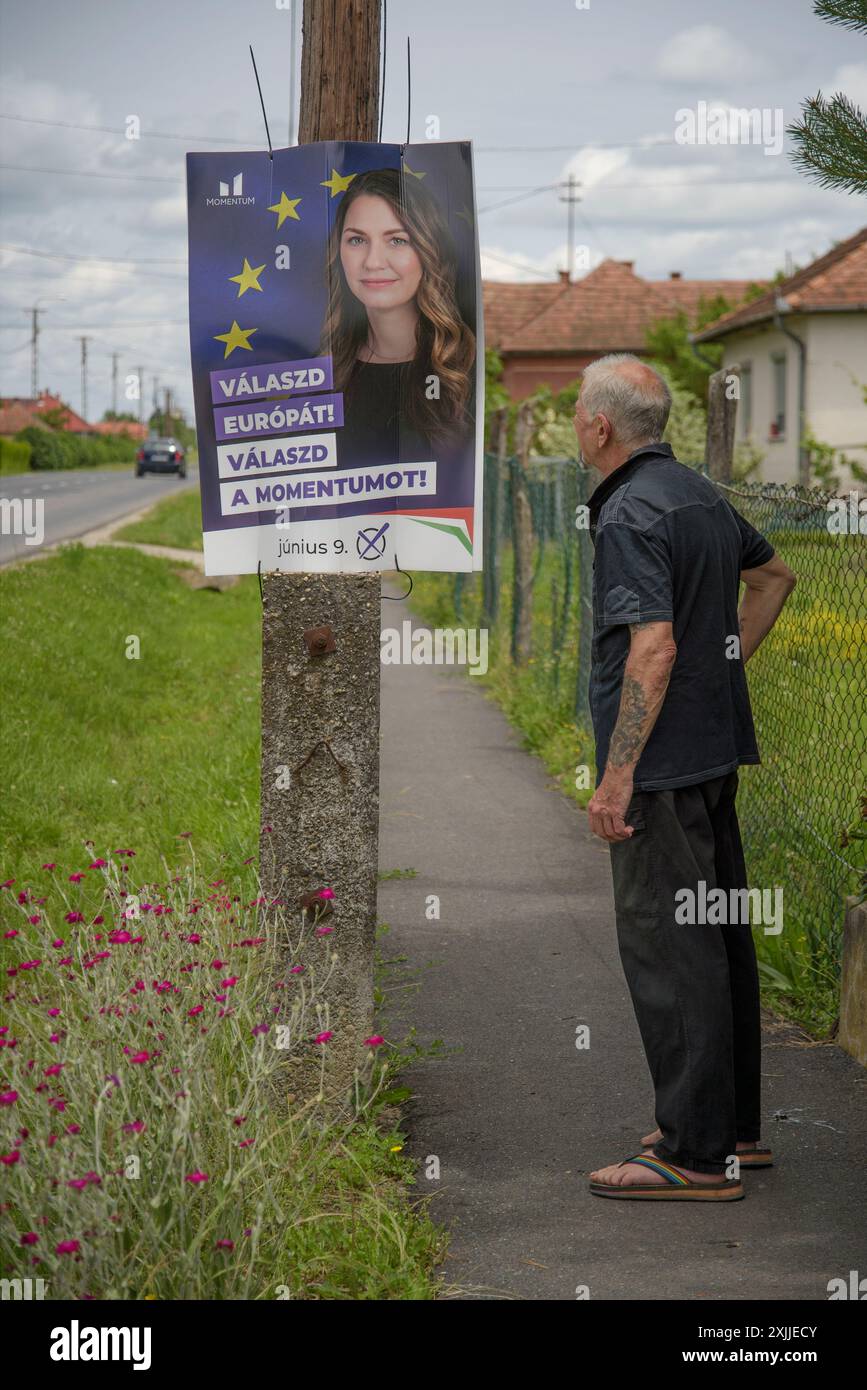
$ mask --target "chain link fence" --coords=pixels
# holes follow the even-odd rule
[[[829,989],[838,973],[844,896],[865,891],[863,799],[867,794],[867,546],[856,526],[834,531],[829,524],[835,494],[817,489],[755,483],[715,484],[738,510],[766,537],[797,576],[797,585],[778,621],[749,664],[749,681],[762,765],[740,769],[739,809],[752,884],[784,888],[785,944],[766,938],[765,981],[796,993],[820,975]],[[533,652],[521,664],[539,702],[558,709],[590,735],[588,696],[592,627],[592,545],[587,527],[576,525],[576,509],[588,500],[598,478],[573,460],[532,457],[523,473],[518,458],[485,457],[484,574],[455,577],[453,603],[459,622],[476,620],[489,627],[498,660],[515,663],[517,634],[528,604]],[[531,583],[516,574],[515,497],[525,486],[532,518]]]

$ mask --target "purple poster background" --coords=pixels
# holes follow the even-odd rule
[[[188,154],[187,159],[189,231],[189,316],[204,532],[273,525],[279,515],[290,523],[396,510],[441,517],[447,511],[464,519],[472,537],[474,503],[477,499],[477,412],[484,408],[477,396],[477,364],[470,373],[473,383],[462,436],[432,447],[402,414],[370,445],[349,411],[342,411],[342,395],[332,380],[332,358],[322,340],[333,274],[329,267],[328,242],[342,198],[353,179],[373,170],[397,170],[401,187],[417,179],[436,206],[456,255],[453,296],[471,342],[477,326],[477,253],[471,149],[468,143],[400,145],[328,142],[266,152]],[[217,464],[217,444],[294,433],[337,432],[338,469],[436,461],[437,494],[423,497],[385,497],[374,506],[365,501],[224,516]],[[226,416],[288,412],[305,404],[314,410],[315,422],[228,435],[224,430]],[[254,380],[254,392],[225,399],[219,386],[242,375]],[[296,384],[293,371],[315,374]],[[267,377],[286,372],[288,385]],[[331,403],[331,419],[322,419],[321,409]],[[370,399],[356,395],[366,410]]]

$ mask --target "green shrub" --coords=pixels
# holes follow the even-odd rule
[[[37,426],[30,426],[19,432],[15,440],[29,444],[32,451],[30,465],[31,469],[69,469],[83,467],[90,467],[109,462],[133,462],[137,449],[137,443],[126,435],[109,437],[76,435],[63,431],[48,430]]]
[[[32,449],[30,444],[23,440],[0,437],[0,476],[7,474],[17,474],[28,470],[31,465],[31,457]]]

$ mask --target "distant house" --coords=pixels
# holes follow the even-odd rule
[[[91,428],[94,433],[102,435],[125,435],[134,440],[144,440],[148,438],[150,432],[148,426],[144,423],[121,420],[122,421],[104,421],[94,424]]]
[[[11,435],[30,425],[46,425],[44,417],[46,413],[60,421],[60,427],[74,434],[86,434],[92,432],[93,427],[55,395],[44,390],[37,398],[4,398],[0,403],[0,435]]]
[[[801,419],[817,439],[867,466],[867,405],[863,396],[867,380],[867,226],[823,256],[750,303],[728,313],[695,334],[696,343],[723,343],[725,366],[740,365],[740,394],[736,424],[736,439],[753,441],[765,454],[761,472],[765,482],[806,481],[809,460],[802,445]],[[841,480],[849,481],[848,472],[841,471]]]
[[[634,261],[605,260],[579,280],[570,280],[568,272],[561,270],[558,282],[517,284],[485,281],[483,287],[486,346],[495,348],[504,361],[503,383],[513,400],[523,400],[543,384],[557,391],[573,382],[591,361],[610,352],[629,352],[646,357],[646,331],[653,322],[683,310],[694,327],[700,302],[723,294],[732,304],[740,301],[754,282],[743,280],[685,280],[678,271],[661,281],[643,279],[634,272]]]

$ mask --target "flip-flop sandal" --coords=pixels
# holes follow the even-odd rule
[[[773,1166],[773,1157],[771,1148],[758,1148],[754,1150],[743,1150],[736,1153],[741,1168],[764,1168]]]
[[[724,1179],[709,1183],[697,1183],[687,1177],[677,1168],[658,1159],[651,1159],[640,1154],[624,1159],[618,1166],[633,1163],[645,1166],[665,1177],[665,1184],[639,1184],[618,1186],[592,1181],[588,1184],[592,1195],[617,1198],[646,1200],[684,1200],[725,1201],[742,1199],[745,1194],[740,1180]]]

